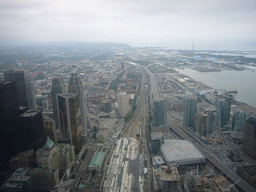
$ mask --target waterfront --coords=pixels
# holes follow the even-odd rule
[[[256,74],[255,70],[233,71],[228,71],[224,70],[219,72],[200,72],[190,69],[187,68],[183,69],[175,69],[178,71],[192,78],[205,84],[210,86],[215,89],[236,90],[239,92],[237,94],[233,94],[235,98],[256,108]]]

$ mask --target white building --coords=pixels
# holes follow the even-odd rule
[[[129,113],[130,112],[130,108],[129,101],[130,98],[128,94],[125,93],[127,92],[119,92],[117,96],[118,110],[121,117],[123,117]]]

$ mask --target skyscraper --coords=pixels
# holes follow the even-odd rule
[[[162,99],[156,99],[154,100],[153,113],[153,118],[154,126],[167,125],[167,108],[166,101]]]
[[[238,132],[243,132],[246,119],[246,115],[245,111],[239,110],[237,110],[237,112],[236,110],[232,120],[232,130]]]
[[[24,151],[31,149],[34,149],[35,151],[39,148],[40,148],[44,145],[46,141],[46,137],[44,129],[43,121],[42,116],[42,112],[38,110],[29,110],[21,115],[20,114],[19,121],[20,127],[19,131],[18,131],[20,135],[19,138],[21,150]]]
[[[197,111],[197,102],[196,98],[186,98],[184,104],[184,110],[183,123],[184,127],[194,127],[195,125],[195,115]]]
[[[62,83],[60,78],[57,77],[52,79],[51,94],[52,101],[53,113],[56,126],[57,129],[60,129],[59,124],[58,117],[57,100],[57,94],[62,94],[63,92],[63,88]]]
[[[251,157],[255,159],[256,157],[256,118],[254,117],[250,117],[246,120],[244,128],[244,135],[243,139],[242,150],[246,153]]]
[[[199,135],[206,136],[207,132],[208,119],[208,115],[204,113],[200,112],[198,112],[197,114],[196,112],[195,119],[195,125],[196,131]]]
[[[87,127],[86,112],[86,108],[85,97],[84,88],[80,79],[77,72],[76,74],[75,72],[71,74],[68,89],[70,94],[71,93],[78,94],[79,98],[81,113],[82,133],[82,135],[86,137],[87,133]]]
[[[19,153],[18,147],[18,143],[16,143],[16,139],[19,135],[17,132],[18,120],[19,114],[20,116],[19,107],[19,102],[17,93],[17,89],[16,82],[1,82],[0,85],[0,142],[1,150],[4,155],[1,156],[1,162],[6,162],[13,156],[18,153]]]
[[[74,145],[76,153],[77,153],[81,150],[82,144],[82,132],[81,115],[81,111],[79,99],[79,95],[77,94],[73,94],[69,93],[71,94],[63,94],[57,95],[57,103],[59,114],[60,129],[62,134],[68,138],[69,138],[71,146],[72,145]]]
[[[29,109],[33,109],[34,110],[36,109],[35,102],[35,96],[34,91],[33,84],[30,83],[29,74],[25,71],[14,70],[10,70],[5,72],[4,71],[4,75],[5,81],[15,81],[17,85],[17,90],[18,94],[19,104],[21,106],[28,106]]]
[[[127,92],[119,92],[117,96],[118,102],[117,100],[118,106],[118,110],[121,117],[123,117],[129,113],[130,112],[130,108],[129,101],[130,98],[128,94],[125,93]]]
[[[214,111],[212,110],[208,110],[204,112],[208,115],[207,129],[207,133],[211,133],[212,131],[213,124],[214,118]]]
[[[215,121],[215,125],[217,129],[223,129],[226,124],[228,123],[230,114],[229,114],[230,112],[229,107],[229,103],[224,99],[218,99],[218,101],[216,103],[216,112]]]

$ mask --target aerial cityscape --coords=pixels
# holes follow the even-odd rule
[[[67,45],[45,46],[2,49],[1,56],[0,86],[1,102],[1,145],[5,155],[1,157],[1,189],[5,191],[247,191],[255,191],[256,167],[256,113],[255,100],[246,102],[240,100],[239,94],[250,98],[249,93],[255,91],[255,81],[256,61],[256,52],[205,51],[187,50],[175,50],[153,47],[133,48],[126,44],[104,43],[78,43],[74,42]],[[235,88],[232,83],[224,89],[219,89],[217,84],[224,84],[222,79],[216,79],[216,87],[212,87],[187,75],[186,71],[204,74],[209,76],[221,73],[245,74],[250,88],[242,93],[238,81]],[[236,81],[235,76],[232,81]]]
[[[248,0],[184,0],[180,1],[158,0],[39,0],[0,0],[0,140],[1,144],[0,173],[0,190],[7,192],[256,192],[256,20],[256,1]]]

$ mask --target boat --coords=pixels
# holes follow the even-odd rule
[[[238,93],[238,91],[236,90],[230,90],[226,91],[226,93]]]

